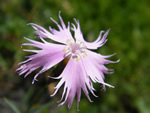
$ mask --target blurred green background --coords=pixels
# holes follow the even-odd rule
[[[39,76],[39,82],[36,82],[33,86],[31,83],[33,77],[36,72],[31,74],[25,80],[22,75],[20,78],[15,71],[19,62],[25,60],[24,56],[28,53],[23,52],[20,46],[27,41],[22,37],[27,37],[31,39],[34,39],[33,29],[26,24],[32,22],[38,24],[48,29],[48,26],[56,27],[54,23],[48,18],[51,17],[58,21],[58,13],[61,9],[61,14],[66,24],[69,21],[73,23],[73,18],[76,18],[80,21],[81,29],[86,40],[93,41],[98,37],[100,30],[106,30],[111,28],[108,38],[108,42],[96,51],[102,54],[107,55],[117,53],[117,55],[109,59],[114,60],[121,59],[120,63],[107,65],[107,67],[115,69],[115,73],[111,75],[105,75],[106,77],[105,81],[116,87],[113,89],[107,87],[107,91],[105,92],[100,91],[102,85],[98,84],[94,84],[98,98],[96,98],[90,95],[94,102],[90,103],[82,92],[82,96],[79,109],[81,113],[150,113],[150,41],[150,0],[85,0],[19,0],[1,0],[0,3],[0,113],[73,113],[77,112],[76,105],[76,98],[70,111],[68,110],[66,105],[58,108],[56,102],[60,99],[62,91],[60,90],[56,96],[52,98],[48,96],[53,92],[53,88],[57,81],[48,80],[46,75],[55,74],[55,68],[44,73]]]

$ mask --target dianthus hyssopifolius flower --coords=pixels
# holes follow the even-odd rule
[[[17,70],[19,74],[20,75],[25,74],[24,77],[28,76],[30,73],[39,68],[42,67],[42,68],[34,77],[32,84],[37,80],[38,75],[44,72],[60,62],[67,57],[69,58],[68,62],[62,73],[57,77],[49,77],[55,79],[61,79],[55,88],[55,92],[50,96],[54,96],[57,92],[60,87],[64,84],[64,88],[60,102],[62,102],[58,105],[61,105],[68,104],[68,108],[71,108],[75,96],[77,93],[77,108],[79,105],[81,95],[81,91],[82,89],[90,102],[92,102],[91,98],[90,100],[88,89],[96,98],[96,96],[94,93],[93,82],[102,84],[103,88],[105,88],[105,86],[113,87],[115,87],[104,82],[104,74],[110,74],[114,71],[110,69],[107,69],[104,65],[104,64],[115,63],[119,61],[111,61],[106,59],[116,54],[106,56],[96,53],[90,50],[95,50],[102,46],[106,43],[107,39],[106,38],[109,32],[109,30],[107,30],[104,34],[104,31],[101,31],[97,39],[93,42],[88,42],[84,40],[83,35],[80,28],[79,22],[75,19],[74,19],[76,26],[72,23],[72,28],[70,28],[70,23],[66,26],[63,21],[62,18],[59,12],[59,17],[61,24],[60,26],[55,20],[51,18],[52,21],[56,24],[59,29],[59,30],[49,27],[49,31],[40,26],[36,24],[32,23],[28,24],[30,25],[35,29],[35,33],[41,41],[37,41],[26,38],[25,39],[31,43],[24,43],[21,45],[26,46],[31,46],[36,47],[41,49],[35,50],[23,49],[23,51],[31,52],[36,54],[30,55],[32,56],[27,56],[27,60],[26,60],[18,64],[21,65]],[[45,38],[51,39],[52,40],[58,42],[57,44],[46,41]],[[73,37],[70,31],[71,29],[75,33]]]

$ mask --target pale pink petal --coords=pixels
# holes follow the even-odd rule
[[[57,26],[59,29],[60,30],[57,30],[53,28],[49,27],[50,32],[44,28],[38,25],[33,23],[29,23],[28,25],[30,25],[37,31],[33,32],[39,37],[46,38],[48,38],[57,42],[61,43],[66,44],[66,41],[69,39],[73,40],[72,34],[71,34],[70,29],[70,25],[69,21],[68,24],[67,28],[66,25],[65,25],[61,16],[59,12],[59,17],[61,24],[60,26],[54,19],[50,18]]]
[[[74,32],[74,36],[76,40],[80,40],[80,41],[84,42],[84,43],[88,49],[96,49],[104,45],[107,41],[107,39],[106,39],[109,32],[109,31],[108,29],[102,37],[102,33],[105,31],[101,31],[99,35],[99,36],[96,41],[92,42],[89,42],[85,41],[82,33],[81,30],[79,23],[76,19],[74,19],[77,25],[77,29],[76,26],[73,24],[72,23],[73,27],[72,29]]]
[[[107,69],[104,65],[99,63],[98,61],[96,62],[94,58],[92,57],[94,56],[89,56],[91,55],[87,53],[88,55],[88,56],[83,59],[82,58],[84,68],[85,68],[87,74],[93,82],[98,83],[100,83],[107,86],[112,87],[114,87],[104,82],[104,73],[108,71],[110,69]],[[104,59],[100,59],[98,60],[102,60]]]
[[[31,42],[32,43],[27,43],[22,45],[28,46],[32,46],[40,48],[42,50],[25,50],[25,49],[23,50],[28,52],[32,52],[36,53],[30,56],[28,56],[28,59],[26,61],[19,63],[22,64],[20,68],[17,69],[18,72],[19,70],[19,75],[25,74],[26,72],[25,77],[32,72],[40,67],[42,67],[41,71],[40,71],[35,75],[32,83],[34,83],[34,82],[38,76],[40,74],[47,70],[61,61],[65,58],[65,55],[63,51],[64,45],[57,44],[53,44],[45,41],[47,43],[43,43],[36,41],[31,40],[26,38],[27,40]]]
[[[94,62],[98,62],[100,64],[106,64],[113,63],[117,63],[121,60],[120,59],[116,61],[107,60],[106,58],[108,58],[113,56],[116,54],[108,55],[104,56],[104,55],[99,54],[95,52],[93,52],[89,50],[87,50],[89,56],[93,56],[92,57],[91,59],[96,61]]]
[[[23,51],[34,53],[32,55],[28,56],[25,57],[28,58],[24,61],[19,63],[19,65],[22,65],[15,71],[18,71],[19,75],[25,74],[24,77],[28,76],[31,73],[37,69],[41,67],[41,70],[35,75],[33,80],[32,82],[33,84],[35,80],[37,80],[38,75],[49,69],[61,61],[66,57],[70,58],[69,59],[68,63],[67,63],[65,68],[61,74],[57,77],[48,77],[51,78],[56,79],[60,79],[59,83],[58,83],[55,88],[55,92],[50,96],[54,96],[62,86],[64,86],[62,95],[61,97],[59,106],[66,104],[67,104],[69,109],[70,109],[73,103],[75,97],[77,94],[77,109],[79,108],[79,104],[81,96],[81,91],[82,89],[84,93],[90,102],[92,102],[91,98],[90,100],[89,91],[93,96],[97,97],[94,92],[95,90],[93,86],[93,82],[102,84],[102,87],[105,91],[105,86],[108,86],[113,88],[115,86],[110,85],[104,81],[105,77],[104,78],[104,74],[110,74],[114,72],[114,70],[113,69],[109,69],[104,65],[106,64],[119,62],[119,60],[117,61],[113,61],[106,59],[116,54],[110,55],[106,55],[106,56],[90,51],[90,49],[97,49],[102,46],[106,43],[107,39],[106,39],[109,32],[109,30],[107,30],[104,34],[104,31],[101,31],[98,37],[95,41],[91,42],[89,42],[85,41],[78,21],[75,18],[74,20],[77,26],[77,27],[73,24],[72,23],[73,27],[72,29],[74,32],[74,39],[70,31],[70,23],[66,26],[59,12],[59,16],[60,24],[54,20],[55,19],[49,18],[57,25],[58,29],[58,30],[55,29],[51,27],[49,27],[49,31],[42,27],[36,24],[32,23],[28,24],[30,25],[35,29],[34,33],[35,33],[40,41],[36,41],[26,38],[25,39],[30,42],[22,44],[22,46],[31,46],[39,49],[23,49]],[[45,38],[47,38],[62,44],[54,44],[46,41]]]
[[[66,45],[66,41],[69,39],[74,40],[70,31],[70,24],[68,21],[68,26],[66,27],[65,23],[64,23],[62,18],[60,14],[59,12],[59,18],[61,23],[61,27],[54,19],[50,18],[57,26],[59,29],[59,31],[50,27],[49,28],[53,35],[57,38],[61,40],[62,39],[65,41],[60,43],[65,43]]]
[[[50,96],[54,96],[57,92],[60,87],[64,84],[64,88],[61,100],[59,101],[62,101],[64,97],[64,100],[64,101],[59,104],[59,106],[66,104],[68,104],[68,108],[70,109],[71,107],[76,94],[77,92],[77,107],[79,107],[79,105],[81,94],[81,88],[89,100],[91,102],[92,102],[89,96],[89,94],[87,88],[88,88],[91,93],[95,96],[96,96],[93,91],[94,89],[91,81],[89,77],[86,73],[86,72],[82,63],[82,61],[78,61],[78,62],[71,58],[65,68],[61,75],[58,78],[62,79],[60,81],[55,88],[55,91],[53,95]],[[64,96],[65,94],[66,94],[65,99]]]

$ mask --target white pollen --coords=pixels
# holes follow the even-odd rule
[[[65,54],[71,56],[73,59],[78,60],[82,57],[85,57],[87,55],[85,49],[86,51],[86,47],[83,42],[79,41],[74,42],[73,40],[67,40],[67,44],[65,48],[64,49]]]

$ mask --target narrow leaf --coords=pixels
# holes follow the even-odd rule
[[[49,102],[39,107],[32,110],[31,111],[30,113],[37,113],[42,111],[52,105],[52,102]]]
[[[12,102],[5,98],[3,98],[4,100],[14,112],[15,113],[21,113],[19,110]]]

